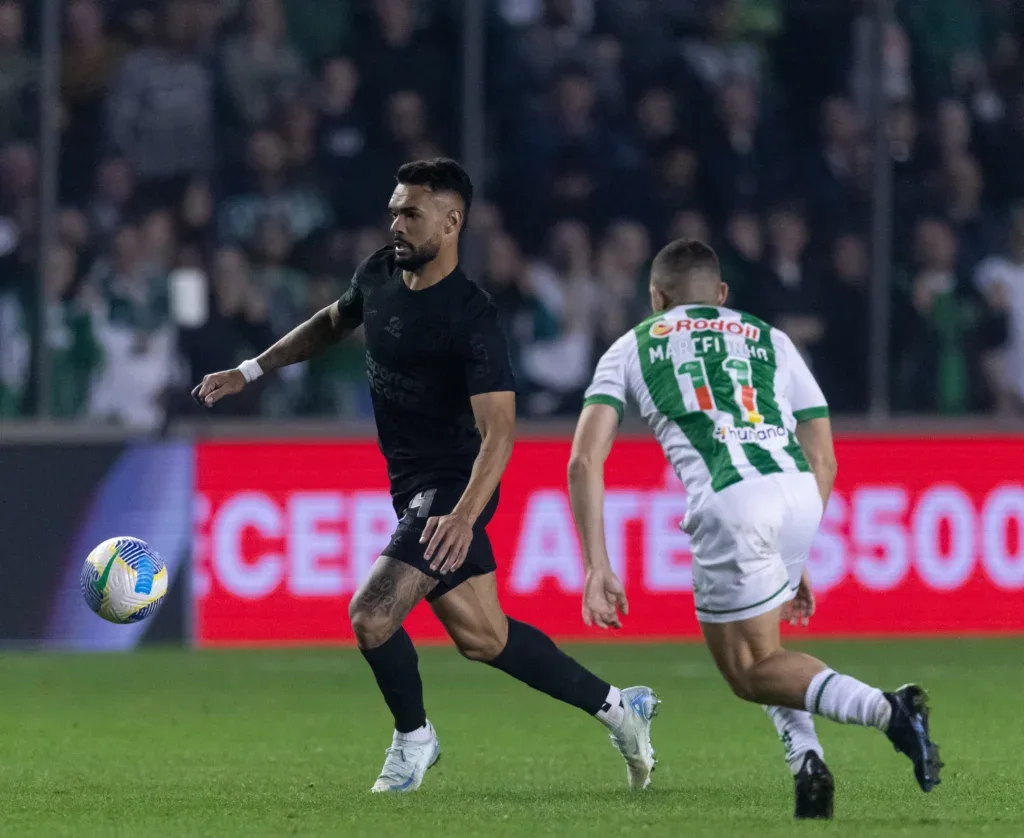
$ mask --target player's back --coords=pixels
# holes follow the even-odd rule
[[[827,412],[823,396],[789,338],[756,317],[727,307],[683,305],[655,314],[621,337],[601,360],[586,400],[602,402],[617,398],[616,385],[632,395],[686,487],[693,508],[711,495],[739,482],[777,473],[810,471],[794,433],[797,419]]]

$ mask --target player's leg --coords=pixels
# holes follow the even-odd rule
[[[392,745],[388,750],[384,767],[372,791],[412,791],[419,787],[425,772],[439,758],[440,748],[435,731],[426,718],[416,650],[402,624],[411,609],[433,589],[437,582],[411,566],[383,555],[375,563],[368,578],[350,602],[350,616],[358,646],[374,674],[379,688],[394,718],[395,726]]]
[[[636,789],[647,787],[655,764],[654,753],[650,743],[650,725],[658,703],[656,695],[648,687],[633,687],[620,690],[599,678],[558,648],[550,638],[534,627],[506,616],[499,603],[495,577],[492,572],[473,577],[431,599],[431,606],[462,654],[469,659],[485,663],[556,699],[578,708],[600,720],[609,730],[613,742],[626,759],[630,786]],[[489,545],[475,538],[475,550],[489,549]]]
[[[839,722],[877,728],[885,733],[896,748],[912,760],[917,781],[923,790],[930,791],[939,781],[940,763],[937,746],[929,739],[927,710],[923,691],[911,684],[890,694],[847,675],[838,673],[810,655],[784,649],[781,644],[779,629],[780,607],[769,612],[735,622],[701,622],[701,628],[716,664],[736,695],[748,701],[806,711]]]
[[[831,819],[834,809],[834,779],[824,759],[824,751],[818,738],[812,715],[805,710],[776,706],[762,705],[773,724],[785,749],[785,760],[794,780],[794,814],[797,819]],[[819,525],[822,511],[815,486],[810,503],[789,503],[779,534],[778,547],[787,572],[790,597],[801,596],[801,606],[807,608],[806,595],[800,592],[808,555]],[[795,603],[792,598],[783,609],[783,619],[786,619],[786,609]]]
[[[922,690],[911,685],[888,695],[849,676],[836,673],[809,655],[782,648],[779,625],[781,608],[792,596],[790,579],[779,549],[780,534],[791,518],[791,509],[816,507],[816,515],[820,517],[820,501],[814,501],[811,475],[778,475],[773,479],[747,481],[726,489],[694,513],[691,522],[695,602],[702,630],[719,670],[739,697],[766,705],[807,711],[840,722],[877,727],[886,732],[897,749],[911,757],[919,784],[927,792],[938,782],[938,751],[927,735],[928,714]]]

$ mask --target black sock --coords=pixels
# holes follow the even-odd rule
[[[530,625],[508,618],[508,639],[503,651],[488,664],[554,698],[579,708],[592,715],[596,715],[602,709],[611,687],[560,650],[548,636]]]
[[[401,626],[385,643],[375,648],[361,651],[373,671],[379,688],[394,717],[396,730],[400,733],[408,733],[423,727],[426,723],[422,684],[418,668],[418,656],[408,633]]]

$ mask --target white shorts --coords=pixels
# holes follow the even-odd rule
[[[686,527],[691,536],[693,591],[698,620],[711,623],[726,623],[748,619],[772,611],[792,599],[798,585],[823,512],[821,499],[814,476],[809,473],[782,473],[741,481],[712,496],[686,520]]]

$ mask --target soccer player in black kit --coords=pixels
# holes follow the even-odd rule
[[[497,508],[499,481],[514,448],[515,390],[507,345],[490,298],[458,268],[458,244],[472,201],[472,182],[457,161],[441,158],[402,165],[389,205],[394,244],[374,253],[359,266],[342,298],[290,332],[257,358],[244,362],[236,369],[207,375],[192,393],[198,402],[209,407],[264,373],[314,357],[364,325],[367,369],[380,445],[387,462],[391,493],[400,523],[349,607],[356,640],[395,719],[394,736],[373,792],[413,792],[441,753],[438,737],[425,712],[417,654],[402,623],[414,606],[425,598],[461,653],[471,660],[483,662],[552,697],[584,710],[603,723],[626,762],[630,788],[646,788],[655,764],[649,729],[659,700],[649,687],[615,688],[560,651],[545,633],[505,615],[497,598],[494,556],[485,528]]]

